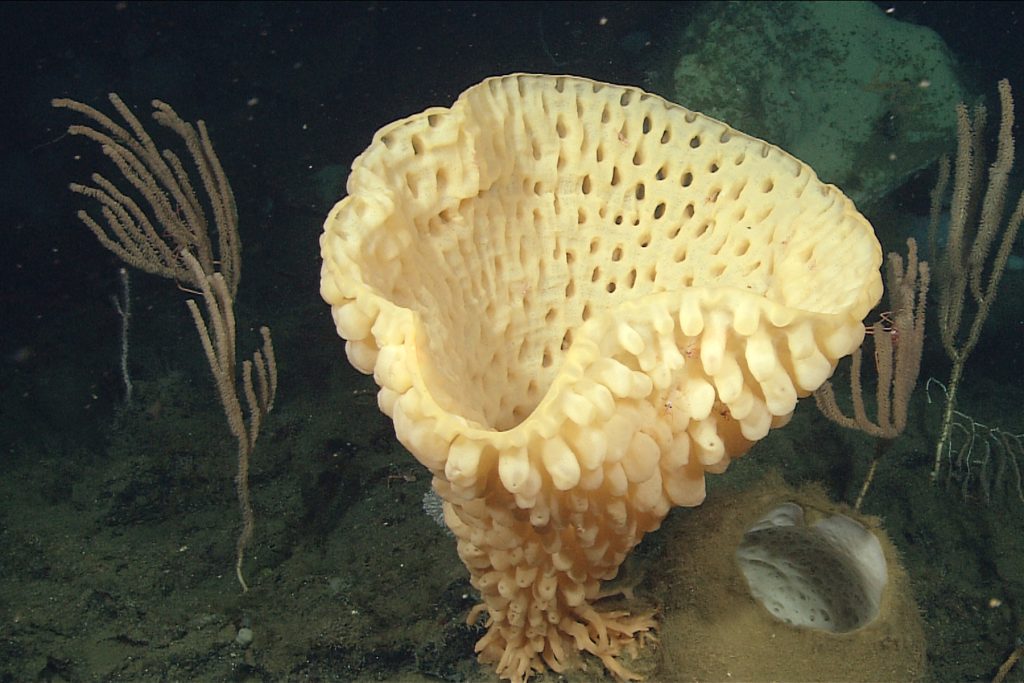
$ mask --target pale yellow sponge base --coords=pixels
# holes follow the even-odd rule
[[[463,93],[452,107],[431,109],[383,128],[353,165],[347,196],[330,211],[322,238],[322,290],[352,363],[378,381],[380,408],[393,417],[398,438],[432,473],[460,551],[488,611],[489,631],[477,648],[505,679],[522,680],[545,666],[562,671],[576,651],[592,652],[621,677],[629,674],[614,658],[654,622],[593,608],[601,580],[612,579],[628,551],[676,505],[697,506],[704,498],[704,472],[718,472],[791,415],[798,398],[814,391],[864,338],[862,319],[881,296],[880,247],[868,223],[838,189],[821,183],[811,169],[776,147],[639,90],[570,77],[521,75],[491,78]]]

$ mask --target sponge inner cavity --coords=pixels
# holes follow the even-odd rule
[[[767,513],[745,533],[736,553],[736,557],[754,598],[776,618],[790,625],[836,633],[850,632],[870,624],[878,615],[887,576],[886,564],[879,541],[870,531],[849,517],[837,515],[822,519],[810,526],[805,525],[803,509],[792,503],[786,503]]]

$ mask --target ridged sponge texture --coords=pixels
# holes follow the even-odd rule
[[[450,109],[431,109],[384,128],[354,164],[346,197],[332,210],[324,228],[322,290],[356,367],[377,374],[386,411],[402,413],[400,436],[432,470],[444,467],[459,436],[458,459],[447,472],[455,485],[473,488],[508,455],[506,487],[529,502],[545,478],[561,489],[576,487],[584,473],[594,486],[598,468],[616,476],[631,440],[594,426],[618,414],[662,444],[689,440],[693,457],[677,454],[668,469],[715,467],[747,447],[829,375],[836,360],[862,342],[861,320],[880,296],[880,249],[870,226],[841,192],[819,182],[811,169],[779,149],[639,90],[566,77],[516,75],[490,79],[464,93]],[[698,497],[672,475],[671,499],[684,504]],[[553,453],[575,453],[576,465],[543,466],[563,460]],[[563,441],[544,459],[541,447],[556,436]]]
[[[786,503],[770,511],[746,532],[735,555],[754,597],[775,617],[791,625],[839,633],[846,633],[866,626],[878,616],[887,576],[886,562],[878,539],[862,525],[848,517],[839,514],[823,518],[811,526],[805,525],[802,507],[792,503]]]
[[[704,499],[704,473],[718,472],[791,415],[798,397],[814,391],[863,339],[862,319],[879,299],[881,250],[870,225],[838,189],[820,182],[810,168],[776,147],[643,91],[572,77],[516,74],[488,79],[464,92],[450,108],[434,108],[384,127],[353,165],[345,197],[331,210],[322,233],[322,290],[352,363],[379,382],[379,407],[393,417],[398,438],[435,476],[435,488],[449,502],[462,552],[495,620],[507,631],[483,649],[511,677],[565,659],[546,633],[569,633],[558,611],[597,594],[597,580],[613,577],[624,555],[676,505],[697,505]],[[531,592],[547,571],[569,595]],[[508,658],[499,651],[511,641],[527,649],[526,659]],[[502,584],[487,576],[500,564],[515,577]],[[571,650],[582,647],[576,633],[565,640]],[[543,551],[523,554],[535,541]],[[613,649],[602,634],[602,652]]]

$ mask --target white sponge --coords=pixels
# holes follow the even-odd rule
[[[887,576],[886,565],[880,543],[872,533],[855,521],[843,515],[828,516],[809,527],[805,525],[803,509],[792,503],[786,503],[770,511],[747,530],[736,553],[737,560],[755,598],[777,618],[792,625],[839,633],[849,632],[867,625],[877,617]]]

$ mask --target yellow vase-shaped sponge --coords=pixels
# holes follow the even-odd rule
[[[379,383],[379,407],[393,418],[398,438],[432,473],[461,556],[488,613],[488,631],[476,648],[505,677],[518,682],[547,667],[562,671],[577,651],[591,652],[620,677],[630,674],[614,657],[654,624],[649,615],[601,612],[593,606],[601,581],[612,578],[628,552],[676,506],[702,503],[705,471],[720,472],[773,427],[786,423],[799,397],[815,390],[863,339],[863,318],[879,298],[881,250],[870,226],[838,188],[821,183],[809,167],[768,143],[637,89],[571,77],[516,74],[487,80],[465,91],[451,107],[430,109],[381,129],[353,165],[345,197],[329,214],[322,239],[322,290],[352,363]]]

